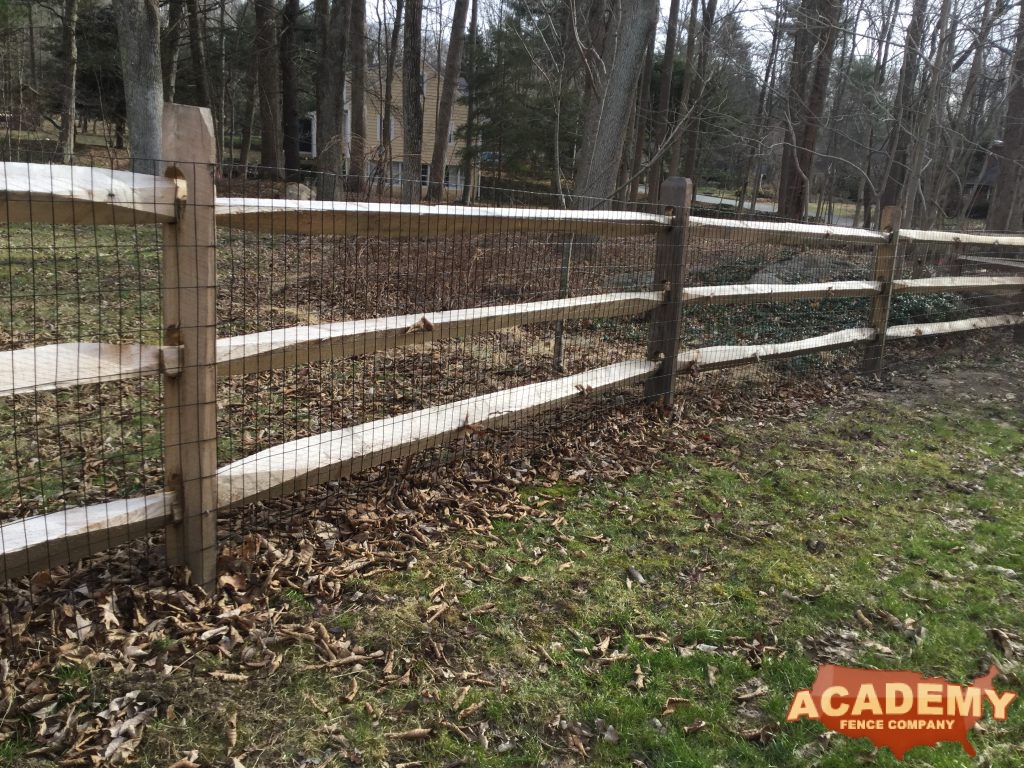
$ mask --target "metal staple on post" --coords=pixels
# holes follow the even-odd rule
[[[165,444],[165,485],[176,496],[175,513],[166,529],[166,545],[169,564],[188,566],[192,581],[210,592],[216,588],[217,529],[216,345],[215,193],[214,178],[216,152],[210,110],[168,103],[163,108],[163,154],[168,164],[167,175],[184,182],[185,197],[179,199],[177,220],[163,226],[162,305],[166,345],[181,347],[179,370],[173,375],[164,375]]]
[[[881,368],[884,357],[886,334],[888,329],[894,279],[898,263],[900,227],[902,212],[898,206],[890,206],[883,209],[880,222],[881,231],[889,234],[889,241],[877,246],[873,279],[880,284],[880,292],[873,298],[868,323],[876,332],[875,338],[866,346],[862,367],[865,373],[877,373]]]
[[[683,290],[685,267],[686,241],[692,195],[692,182],[688,179],[673,176],[663,182],[660,189],[659,202],[673,219],[671,225],[657,235],[654,276],[654,288],[666,290],[666,302],[651,312],[647,359],[661,361],[661,369],[645,384],[645,399],[652,403],[661,401],[665,407],[672,407],[675,381],[678,365],[678,356],[681,338]]]

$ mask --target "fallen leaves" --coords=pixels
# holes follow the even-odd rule
[[[662,716],[667,716],[675,713],[680,706],[689,706],[693,703],[689,699],[678,697],[668,697],[661,713]]]
[[[633,679],[630,683],[630,687],[631,687],[639,691],[644,689],[646,686],[646,677],[640,664],[636,664],[633,673]]]

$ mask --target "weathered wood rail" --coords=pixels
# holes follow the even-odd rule
[[[0,223],[35,222],[83,225],[162,224],[165,228],[163,313],[167,332],[163,345],[73,342],[0,352],[0,398],[147,376],[166,377],[166,491],[63,510],[0,524],[0,581],[82,558],[156,530],[166,529],[170,562],[187,564],[196,582],[211,590],[216,582],[216,511],[327,482],[452,441],[472,430],[500,428],[540,412],[614,388],[646,382],[648,397],[669,401],[679,376],[858,346],[867,348],[866,367],[880,366],[886,341],[1024,324],[1024,311],[946,322],[889,326],[888,308],[893,295],[1000,292],[1024,298],[1024,276],[895,278],[900,246],[908,242],[1024,248],[1024,236],[931,232],[898,228],[898,214],[887,214],[890,228],[881,232],[804,224],[721,220],[690,215],[676,198],[690,186],[681,180],[666,181],[673,204],[663,214],[609,211],[567,211],[225,198],[214,197],[207,116],[199,109],[176,107],[167,110],[180,127],[170,144],[181,163],[162,177],[96,169],[10,163],[0,165]],[[613,236],[658,235],[655,284],[645,289],[532,302],[279,328],[216,339],[213,280],[213,226],[279,234],[432,238],[514,231]],[[537,323],[648,315],[653,328],[647,355],[581,373],[504,390],[287,442],[217,468],[215,461],[215,378],[294,367]],[[812,245],[850,244],[877,248],[875,279],[789,284],[684,285],[684,252],[696,238]],[[863,326],[784,343],[679,349],[679,315],[684,306],[818,301],[854,297],[870,297],[873,310]]]

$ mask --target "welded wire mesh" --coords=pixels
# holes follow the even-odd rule
[[[656,261],[671,245],[665,208],[649,203],[610,215],[563,210],[560,196],[488,189],[489,206],[410,208],[399,203],[394,185],[307,175],[301,183],[231,175],[229,168],[217,178],[217,199],[197,204],[218,217],[215,270],[217,358],[216,411],[216,479],[209,470],[199,499],[220,511],[222,530],[291,519],[307,503],[328,504],[346,478],[361,472],[396,483],[410,472],[481,454],[505,464],[558,448],[557,437],[615,418],[627,421],[646,398],[643,382],[665,369],[658,312],[673,288],[656,276]],[[686,409],[688,392],[729,392],[749,381],[769,382],[813,374],[829,377],[860,371],[877,304],[879,237],[794,228],[765,214],[723,220],[696,205],[686,229],[682,274],[677,405]],[[40,203],[42,209],[14,212],[7,197],[1,352],[56,349],[86,361],[86,343],[174,347],[166,315],[166,224],[109,224],[91,209]],[[166,359],[158,368],[115,382],[64,381],[60,387],[12,393],[0,399],[2,523],[180,487],[165,476],[167,421],[174,418],[165,390]],[[895,290],[889,308],[889,326],[934,324],[1022,311],[1019,285],[987,291]],[[898,251],[893,279],[1020,275],[1014,249],[906,242]],[[890,342],[884,365],[891,366],[918,350],[956,342],[926,331]],[[77,184],[103,186],[105,169],[85,167]],[[186,429],[177,441],[186,454],[204,443]],[[183,240],[174,257],[187,266],[199,253]],[[56,537],[49,564],[64,563],[71,553]],[[151,527],[159,530],[176,512],[168,506]],[[800,348],[798,341],[842,337]],[[216,556],[216,537],[200,544]],[[1010,338],[1006,329],[987,332],[995,338]],[[111,164],[131,171],[126,159]],[[324,193],[344,200],[315,200]]]
[[[424,447],[439,446],[439,451],[420,453],[414,459],[418,466],[444,461],[498,439],[506,451],[535,444],[567,414],[552,409],[541,393],[515,389],[643,356],[649,327],[644,316],[652,302],[629,297],[651,289],[656,221],[629,234],[602,235],[598,225],[551,225],[552,196],[532,195],[529,208],[519,207],[483,222],[410,223],[411,230],[378,224],[380,216],[402,217],[401,205],[378,197],[347,220],[347,234],[340,234],[337,218],[312,218],[303,235],[284,234],[288,220],[254,217],[246,230],[222,232],[219,247],[221,336],[273,330],[285,337],[294,326],[317,326],[320,335],[356,335],[371,322],[391,331],[361,336],[328,361],[316,350],[317,361],[231,377],[221,383],[221,462],[237,460],[288,441],[312,438],[315,450],[334,439],[343,454],[345,441],[380,451],[380,458],[411,456],[406,431],[425,430]],[[252,189],[249,183],[231,178],[220,185],[223,197],[238,198]],[[593,297],[598,308],[575,312],[552,302]],[[591,414],[624,404],[621,392],[616,400],[594,397],[587,407]],[[471,405],[463,401],[514,389],[499,405]],[[613,318],[598,317],[609,294],[618,297]],[[301,460],[309,442],[286,449],[283,460]],[[329,185],[314,177],[308,185],[315,190]],[[632,387],[627,397],[634,403],[643,393]],[[341,438],[318,435],[348,429]],[[252,398],[254,387],[267,396]],[[277,185],[287,195],[295,189]]]
[[[130,364],[131,350],[162,344],[163,326],[160,313],[162,240],[160,225],[104,224],[99,210],[59,203],[25,201],[12,194],[4,197],[0,270],[0,350],[8,354],[4,360],[4,395],[0,400],[0,523],[37,514],[159,490],[163,486],[162,461],[161,379],[152,375],[108,382],[104,373],[114,363]],[[109,178],[104,169],[81,166],[74,169],[75,185],[102,188]],[[35,164],[32,184],[60,186],[67,176],[57,166]],[[3,181],[13,184],[15,174],[29,173],[24,165],[6,165]],[[128,350],[122,362],[107,344]],[[143,365],[157,362],[144,357]]]

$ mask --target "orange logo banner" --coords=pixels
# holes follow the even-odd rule
[[[1018,694],[1008,691],[998,693],[991,683],[999,671],[993,664],[986,675],[965,686],[949,682],[941,677],[925,677],[914,672],[869,670],[822,664],[812,688],[797,691],[787,714],[787,722],[794,722],[805,716],[823,723],[830,729],[853,738],[866,737],[877,747],[888,746],[897,759],[902,759],[906,751],[916,746],[934,746],[943,741],[958,742],[971,757],[977,754],[967,738],[967,733],[984,715],[986,702],[995,720],[1005,721],[1007,708]]]

